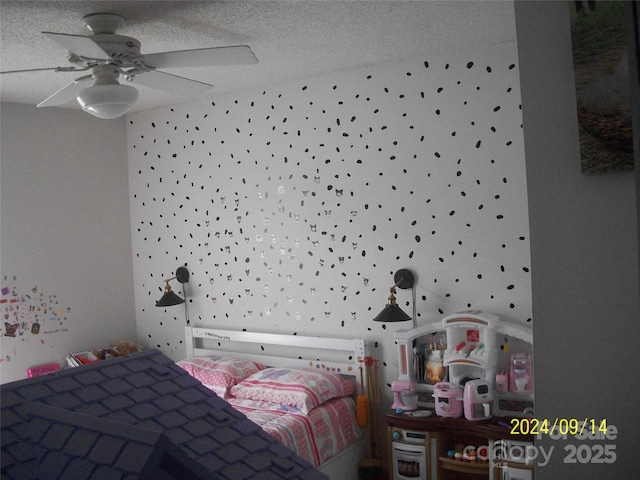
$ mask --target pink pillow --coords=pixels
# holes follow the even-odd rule
[[[344,379],[341,375],[320,370],[277,368],[268,368],[252,375],[231,388],[230,392],[232,397],[257,401],[263,401],[296,407],[304,413],[308,413],[313,408],[332,398],[347,396],[355,394],[355,386],[354,382]]]
[[[231,357],[226,357],[214,355],[202,357],[192,357],[176,362],[178,366],[182,368],[208,388],[212,390],[222,398],[227,398],[228,394],[229,388],[235,385],[251,375],[264,369],[265,367],[259,363],[249,360]]]

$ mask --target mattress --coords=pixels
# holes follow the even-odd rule
[[[226,399],[231,405],[261,427],[264,431],[277,439],[283,444],[294,451],[302,458],[317,467],[329,460],[347,447],[361,438],[362,432],[357,423],[354,400],[350,397],[342,397],[329,400],[314,408],[306,414],[292,408],[267,402],[234,398]]]

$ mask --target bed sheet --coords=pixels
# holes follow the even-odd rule
[[[315,467],[319,466],[339,453],[349,445],[362,437],[362,431],[357,422],[355,403],[351,397],[340,397],[328,401],[314,408],[306,415],[295,408],[266,402],[233,398],[226,399],[234,408],[244,414],[266,432],[277,439]]]

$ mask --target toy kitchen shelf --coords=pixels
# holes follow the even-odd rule
[[[516,416],[524,416],[525,409],[533,409],[533,393],[529,391],[513,393],[509,388],[496,388],[496,376],[500,370],[509,369],[508,339],[517,344],[513,351],[524,350],[525,360],[530,354],[533,347],[532,330],[527,326],[502,321],[496,315],[478,310],[473,310],[456,313],[443,318],[441,322],[432,323],[408,330],[399,330],[394,333],[394,339],[398,346],[399,380],[410,380],[416,383],[416,390],[418,394],[418,406],[423,407],[433,407],[433,383],[425,383],[422,374],[418,375],[417,370],[425,367],[418,367],[416,353],[418,343],[434,344],[432,340],[437,335],[442,342],[446,334],[446,346],[438,344],[437,349],[444,349],[441,357],[443,366],[448,370],[448,381],[459,384],[470,378],[479,378],[489,381],[495,394],[495,413]]]
[[[444,366],[449,368],[450,381],[456,384],[460,384],[462,379],[466,377],[491,379],[495,378],[497,365],[497,350],[494,332],[499,318],[492,314],[485,314],[473,313],[469,314],[446,316],[441,323],[447,334],[448,345],[444,355]]]
[[[493,418],[482,421],[469,421],[463,418],[446,418],[439,416],[431,409],[428,416],[415,416],[398,413],[389,413],[385,416],[389,438],[402,443],[402,432],[425,432],[425,436],[430,440],[427,453],[429,465],[421,479],[432,480],[501,480],[505,478],[534,479],[533,464],[515,463],[505,459],[495,458],[495,454],[506,451],[504,447],[498,448],[493,447],[498,442],[502,445],[509,445],[518,450],[518,446],[533,445],[534,435],[516,435],[503,425],[509,423],[509,417]],[[452,458],[450,453],[457,445],[475,447],[478,456],[475,462]],[[391,472],[390,479],[405,478],[396,476]],[[389,456],[393,459],[393,448]],[[506,469],[507,463],[511,469]]]

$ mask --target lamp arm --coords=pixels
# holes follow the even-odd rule
[[[169,282],[177,279],[180,283],[184,283],[188,282],[189,278],[189,272],[186,267],[179,267],[176,271],[176,276],[173,277],[168,279],[163,279],[163,280],[168,287]]]

